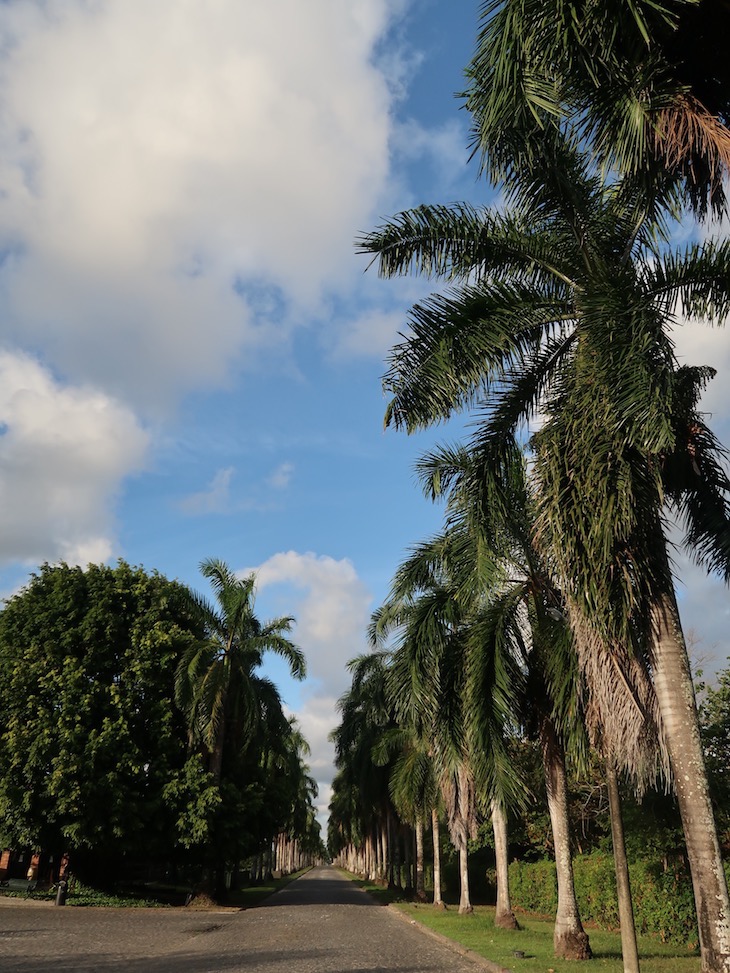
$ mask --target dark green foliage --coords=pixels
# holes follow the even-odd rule
[[[730,667],[718,674],[716,686],[705,686],[700,709],[700,723],[707,768],[720,839],[726,852],[730,847]]]
[[[0,616],[0,837],[6,844],[94,850],[95,858],[122,854],[153,855],[169,850],[180,815],[188,814],[191,769],[187,767],[185,722],[172,701],[177,660],[193,638],[190,619],[181,606],[180,585],[121,562],[117,567],[91,566],[87,568],[44,565],[20,593],[10,599]]]
[[[654,861],[638,860],[629,865],[637,931],[658,937],[664,942],[697,947],[697,928],[691,882],[689,872],[682,859],[677,859],[665,868]],[[610,853],[598,851],[588,855],[576,856],[573,864],[576,888],[581,914],[585,921],[596,923],[600,928],[615,929],[619,926],[613,859]],[[557,892],[554,862],[543,860],[529,863],[515,861],[510,864],[510,887],[514,906],[527,912],[548,916],[553,915],[557,906]]]
[[[530,863],[514,861],[509,866],[510,891],[513,907],[538,915],[554,916],[557,910],[557,886],[555,864],[548,859]]]
[[[234,711],[226,726],[227,753],[220,780],[206,764],[207,750],[175,700],[175,681],[182,662],[210,645],[209,630],[184,586],[120,561],[116,568],[100,565],[83,568],[44,565],[19,594],[10,599],[0,616],[0,837],[3,846],[42,848],[50,853],[71,848],[74,871],[94,880],[113,880],[124,862],[165,861],[198,866],[214,842],[219,860],[231,863],[266,846],[281,829],[297,835],[302,844],[318,845],[319,839],[312,803],[316,788],[302,760],[307,746],[298,730],[283,714],[278,693],[271,681],[252,675],[274,636],[261,625],[251,634],[247,663],[249,711],[241,716]],[[300,672],[304,666],[298,649],[293,658]]]

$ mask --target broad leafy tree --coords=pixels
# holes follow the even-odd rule
[[[725,852],[730,848],[730,668],[725,668],[718,673],[717,678],[704,688],[700,709],[701,734],[710,780],[711,792],[716,811],[721,838]]]
[[[23,590],[9,599],[0,616],[0,834],[5,845],[72,851],[75,871],[94,877],[116,875],[121,857],[156,858],[175,855],[175,839],[183,822],[188,836],[204,835],[216,797],[207,774],[196,758],[187,759],[185,721],[173,701],[174,672],[182,655],[202,633],[186,609],[181,585],[121,562],[115,567],[92,565],[87,568],[44,565]]]

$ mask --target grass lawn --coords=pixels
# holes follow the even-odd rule
[[[494,925],[494,906],[476,906],[472,915],[459,916],[455,904],[443,912],[436,911],[430,904],[415,904],[399,900],[396,893],[354,878],[355,882],[384,904],[391,903],[408,917],[505,968],[526,973],[575,973],[579,970],[623,973],[620,934],[587,927],[594,959],[584,963],[555,959],[553,952],[553,922],[517,915],[523,929],[515,931],[497,929]],[[640,937],[638,946],[642,973],[700,973],[700,960],[698,953],[663,944],[654,938]],[[514,950],[524,951],[524,958],[515,958]]]
[[[75,883],[69,891],[66,902],[66,906],[89,906],[149,908],[154,907],[181,907],[189,890],[188,886],[174,886],[151,883],[137,887],[134,891],[134,895],[101,891]],[[280,879],[272,879],[261,884],[230,892],[221,904],[225,907],[246,909],[254,906],[307,871],[304,869]],[[16,898],[29,898],[38,900],[55,901],[56,896],[55,889],[36,889],[29,894],[25,888],[15,889],[0,887],[0,895]]]

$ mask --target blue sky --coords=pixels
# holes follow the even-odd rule
[[[311,678],[301,686],[282,680],[283,693],[313,746],[312,766],[326,807],[332,770],[327,734],[336,721],[334,702],[348,684],[345,662],[365,649],[364,629],[406,548],[437,529],[440,513],[422,498],[413,481],[412,461],[444,431],[412,438],[382,429],[384,356],[405,323],[405,309],[426,291],[423,281],[381,282],[354,251],[353,239],[392,213],[420,202],[489,201],[492,195],[468,160],[468,120],[455,97],[474,44],[479,3],[465,0],[449,5],[434,0],[277,0],[243,3],[239,0],[10,0],[0,8],[0,533],[0,587],[9,594],[44,560],[82,563],[123,558],[204,589],[197,566],[208,555],[259,573],[259,615],[295,614],[297,639],[308,655]],[[686,622],[699,640],[698,654],[727,658],[728,593],[687,566],[681,598]],[[679,336],[682,353],[717,366],[721,374],[707,398],[721,436],[726,425],[727,339],[718,331]]]

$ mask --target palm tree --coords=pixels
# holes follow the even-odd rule
[[[415,895],[417,900],[426,902],[424,855],[424,830],[426,817],[438,809],[438,789],[430,749],[430,742],[421,738],[415,728],[402,726],[386,731],[373,748],[372,756],[376,764],[390,764],[389,790],[392,801],[401,819],[414,827],[416,849],[415,872]],[[440,899],[440,888],[435,889],[434,904]],[[434,846],[434,857],[438,856],[438,848]]]
[[[483,5],[475,55],[467,70],[466,104],[473,117],[474,147],[493,176],[500,178],[523,156],[539,150],[542,130],[555,125],[572,127],[604,164],[641,180],[647,188],[667,180],[683,183],[698,212],[704,212],[709,202],[717,211],[724,206],[723,176],[730,170],[730,74],[723,46],[716,40],[730,32],[730,11],[726,4],[700,0],[636,0],[630,4],[605,0],[588,4],[549,0],[489,0]]]
[[[460,895],[459,914],[472,913],[468,872],[468,839],[477,836],[477,787],[473,768],[474,756],[469,750],[464,730],[469,718],[463,706],[466,678],[466,655],[468,620],[460,608],[446,577],[420,572],[418,582],[409,577],[407,564],[398,571],[390,599],[374,614],[369,636],[375,645],[382,642],[393,632],[397,632],[397,645],[392,654],[387,683],[396,721],[420,742],[415,751],[428,757],[443,800],[451,840],[459,855]]]
[[[411,431],[447,419],[462,408],[479,407],[480,425],[473,441],[498,462],[508,438],[519,435],[540,411],[548,418],[534,442],[539,493],[538,538],[551,555],[579,643],[610,651],[628,666],[635,646],[646,645],[684,827],[694,886],[705,970],[730,969],[730,909],[703,765],[692,684],[676,606],[662,519],[668,503],[688,526],[687,541],[702,562],[730,576],[727,481],[717,454],[717,445],[696,407],[700,389],[711,372],[678,367],[667,331],[677,305],[689,319],[722,319],[730,309],[730,244],[692,244],[679,254],[668,248],[660,204],[647,208],[645,194],[630,181],[603,182],[575,147],[554,133],[507,191],[513,207],[507,211],[478,211],[466,205],[423,207],[404,213],[360,240],[360,250],[376,255],[382,275],[392,276],[412,271],[449,278],[452,289],[414,306],[410,314],[411,334],[392,350],[385,385],[392,394],[385,422]]]
[[[347,665],[352,673],[351,688],[337,701],[341,716],[340,725],[329,735],[335,746],[335,761],[338,771],[335,802],[330,815],[341,827],[342,840],[350,847],[359,864],[358,869],[372,879],[380,878],[387,865],[390,869],[389,884],[398,885],[400,880],[399,842],[397,837],[396,816],[389,794],[390,762],[376,763],[373,758],[373,751],[386,733],[396,727],[385,687],[388,653],[371,653],[356,657]]]
[[[473,727],[481,728],[485,703],[495,689],[494,669],[512,673],[509,684],[503,691],[509,693],[511,709],[524,728],[539,736],[554,843],[558,886],[558,902],[554,938],[556,956],[578,959],[591,958],[590,946],[580,918],[574,886],[570,842],[564,746],[568,745],[576,756],[585,751],[579,692],[570,636],[556,607],[562,603],[543,558],[536,551],[530,532],[530,504],[523,458],[516,444],[504,451],[505,467],[485,465],[482,458],[462,448],[443,448],[424,457],[418,467],[428,495],[447,498],[447,533],[441,544],[471,545],[471,556],[458,560],[467,573],[459,586],[462,592],[468,590],[469,573],[480,575],[472,566],[490,562],[491,588],[481,594],[484,604],[476,618],[470,643],[469,708]],[[504,859],[498,859],[504,881],[498,883],[498,923],[516,926],[507,902],[500,901],[507,890]],[[507,846],[502,834],[502,801],[491,799],[496,851]],[[478,753],[494,729],[490,727],[473,746]]]
[[[294,621],[292,617],[282,617],[263,623],[255,616],[255,574],[239,579],[223,561],[211,558],[201,562],[200,569],[203,576],[211,582],[217,602],[212,604],[200,594],[189,592],[189,607],[205,628],[206,638],[192,646],[182,657],[178,667],[175,687],[177,700],[188,715],[193,742],[202,742],[209,756],[209,769],[217,783],[221,778],[227,736],[235,737],[240,747],[253,734],[261,716],[257,694],[267,686],[256,674],[266,651],[276,652],[288,662],[293,678],[304,679],[306,669],[303,653],[287,636]]]
[[[319,829],[313,804],[318,792],[317,784],[311,776],[305,758],[310,755],[311,751],[294,718],[290,717],[262,756],[261,762],[276,794],[278,812],[273,833],[265,836],[268,843],[275,839],[274,868],[287,874],[299,868],[305,856],[318,849]]]

